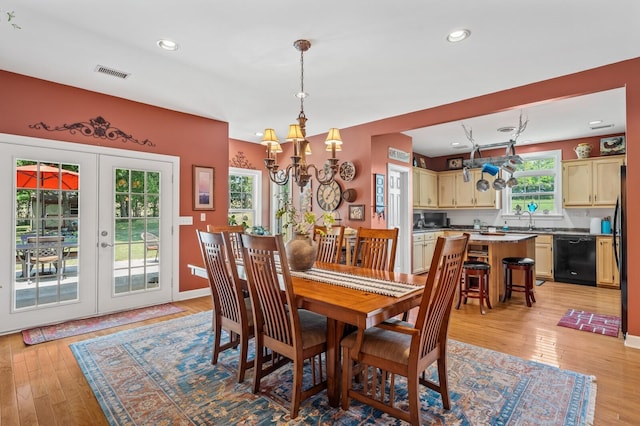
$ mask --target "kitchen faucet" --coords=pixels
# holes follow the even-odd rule
[[[534,229],[534,225],[533,221],[532,214],[530,211],[526,210],[525,209],[524,213],[528,213],[529,215],[529,219],[528,230],[530,231]]]

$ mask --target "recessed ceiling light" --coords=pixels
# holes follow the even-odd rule
[[[452,32],[448,34],[447,39],[448,41],[453,43],[462,41],[469,37],[471,33],[470,30],[466,29],[462,29],[460,30],[452,31]]]
[[[595,125],[599,124],[603,122],[603,120],[593,120],[595,121],[591,121],[587,124],[591,125]]]
[[[506,127],[501,127],[496,130],[499,132],[507,133],[515,131],[516,128],[513,126],[504,126]]]
[[[452,142],[451,145],[452,146],[454,147],[460,145],[460,142]]]
[[[264,135],[263,132],[255,132],[255,136],[260,137],[262,137]]]
[[[157,41],[157,45],[161,48],[165,50],[171,51],[175,51],[178,50],[179,46],[176,42],[166,39],[161,39]]]

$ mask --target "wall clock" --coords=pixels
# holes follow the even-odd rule
[[[337,209],[340,204],[342,200],[342,189],[340,185],[337,181],[333,181],[326,185],[319,185],[317,192],[317,200],[319,205],[323,210],[328,211],[333,211]]]

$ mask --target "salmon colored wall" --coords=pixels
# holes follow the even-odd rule
[[[577,73],[568,75],[437,107],[385,119],[354,127],[363,140],[370,136],[393,133],[484,115],[506,110],[521,109],[529,104],[582,95],[626,86],[626,112],[627,116],[626,129],[627,184],[628,188],[640,188],[640,144],[636,143],[640,138],[640,78],[640,57]],[[630,335],[640,336],[640,262],[632,262],[640,257],[640,244],[637,239],[630,238],[628,249],[629,266],[628,309],[629,313],[628,330]],[[633,212],[640,210],[640,191],[627,191],[627,218]],[[626,235],[640,235],[640,221],[628,220]]]
[[[617,136],[625,136],[618,134],[613,134],[594,137],[582,138],[536,144],[516,145],[516,154],[521,154],[541,151],[542,150],[562,150],[562,160],[568,160],[577,159],[577,155],[573,149],[580,143],[588,143],[592,146],[591,157],[600,157],[600,139],[603,138]],[[440,157],[431,158],[432,168],[428,167],[432,170],[438,171],[442,171],[446,170],[446,163],[448,159],[454,157],[449,155]],[[481,151],[483,157],[500,156],[505,155],[505,148]],[[470,159],[470,153],[465,153],[461,155],[465,159]]]
[[[192,211],[192,164],[215,167],[215,211],[206,211],[207,221],[226,221],[228,166],[228,127],[226,123],[164,109],[119,98],[6,72],[0,70],[0,86],[2,90],[2,100],[0,104],[0,132],[4,133],[92,145],[176,156],[180,157],[180,216],[194,216],[194,226],[180,226],[179,266],[180,291],[206,287],[206,281],[192,276],[186,265],[190,263],[202,263],[195,231],[199,224],[200,211]],[[143,146],[132,143],[84,136],[80,133],[72,134],[67,131],[53,132],[28,128],[31,124],[43,122],[50,126],[56,126],[91,120],[99,116],[141,141],[147,139],[154,143],[155,147]]]

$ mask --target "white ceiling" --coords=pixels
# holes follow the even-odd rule
[[[283,137],[288,125],[296,119],[300,105],[294,94],[299,91],[299,54],[291,44],[301,37],[313,42],[305,57],[305,89],[310,95],[305,102],[308,135],[323,133],[331,127],[343,128],[473,97],[640,56],[640,32],[635,30],[640,12],[639,0],[522,0],[518,1],[426,0],[323,0],[230,1],[210,0],[111,0],[107,2],[84,0],[0,0],[0,69],[227,122],[231,138],[258,142],[255,132],[271,126]],[[553,110],[541,105],[521,109],[530,124],[519,140],[545,141],[585,136],[585,127],[590,120],[601,119],[622,127],[606,129],[603,134],[624,131],[624,92],[616,92],[553,103]],[[406,133],[415,137],[415,151],[434,156],[452,153],[450,142],[465,140],[461,123],[454,123]],[[487,119],[466,121],[479,145],[507,140],[495,128],[518,123],[518,110]],[[458,28],[470,28],[472,37],[460,44],[449,44],[445,39],[447,33]],[[98,64],[132,74],[125,80],[93,72]],[[159,38],[171,38],[181,45],[177,52],[162,51],[155,44]],[[6,11],[14,11],[17,30],[7,22]]]

